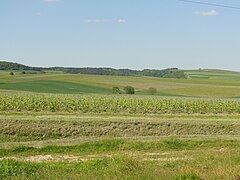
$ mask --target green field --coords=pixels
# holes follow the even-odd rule
[[[196,70],[194,71],[185,71],[189,78],[187,79],[173,79],[149,77],[119,76],[83,75],[48,72],[44,74],[21,74],[20,72],[16,72],[14,76],[10,76],[8,72],[4,71],[0,73],[0,90],[5,91],[12,90],[45,93],[77,94],[112,94],[112,87],[118,86],[118,87],[122,88],[128,85],[134,86],[137,95],[149,95],[148,89],[151,87],[156,88],[159,92],[155,95],[164,96],[173,96],[196,97],[236,98],[240,97],[240,73],[234,72],[211,70]]]
[[[240,127],[239,116],[151,116],[144,117],[135,115],[126,115],[122,116],[116,115],[58,115],[20,114],[16,115],[10,114],[0,115],[1,130],[0,131],[1,140],[0,145],[0,164],[1,168],[0,173],[0,178],[41,179],[132,179],[233,179],[239,178],[240,169],[239,166]]]
[[[240,104],[238,98],[240,94],[240,73],[216,70],[187,70],[188,79],[170,79],[147,77],[132,77],[64,74],[60,72],[52,72],[33,74],[22,74],[18,70],[13,77],[6,71],[0,72],[0,179],[167,179],[187,180],[214,179],[240,179]],[[131,84],[136,90],[136,95],[112,95],[112,87],[117,86],[121,88]],[[157,88],[158,93],[151,96],[147,89],[151,87]]]

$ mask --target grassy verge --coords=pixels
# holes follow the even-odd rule
[[[93,115],[88,114],[82,115],[67,114],[63,115],[43,114],[37,114],[33,113],[28,115],[7,113],[0,115],[0,179],[180,179],[238,179],[240,176],[240,136],[239,132],[240,128],[239,115],[153,115],[149,116],[131,115]]]
[[[45,179],[49,178],[54,179],[64,178],[90,179],[153,179],[157,178],[166,179],[231,179],[238,178],[240,173],[239,149],[240,141],[235,141],[217,140],[213,141],[199,140],[201,141],[174,139],[169,139],[154,141],[145,141],[115,140],[110,140],[98,141],[90,143],[85,143],[73,146],[49,146],[41,148],[24,147],[20,147],[12,149],[0,149],[1,157],[6,157],[0,161],[1,170],[0,177],[5,178],[12,178]]]

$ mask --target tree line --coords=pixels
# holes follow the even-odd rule
[[[182,71],[177,68],[171,68],[162,70],[150,69],[138,70],[124,69],[104,68],[78,68],[58,67],[52,67],[48,68],[38,67],[32,67],[16,63],[8,62],[4,61],[0,61],[0,70],[27,70],[38,71],[42,72],[50,70],[53,71],[61,71],[66,73],[75,74],[84,74],[99,75],[103,75],[124,76],[149,76],[153,77],[170,78],[187,78],[186,74]]]
[[[149,76],[153,77],[170,78],[187,78],[186,73],[185,75],[184,71],[178,70],[177,68],[173,68],[161,70],[155,70],[149,69],[139,70],[123,69],[103,68],[52,68],[49,70],[60,70],[66,73],[75,74],[85,74],[100,75],[104,75],[123,76]]]
[[[24,65],[17,63],[2,61],[0,61],[0,70],[27,70],[38,71],[42,71],[42,68],[34,67],[32,67]]]

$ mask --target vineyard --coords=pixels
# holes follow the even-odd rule
[[[34,112],[55,112],[90,113],[106,113],[149,114],[177,114],[181,113],[186,114],[240,114],[240,103],[238,100],[222,99],[211,99],[189,98],[165,98],[161,97],[127,96],[91,96],[83,95],[79,96],[75,95],[51,95],[17,94],[0,94],[0,111],[22,112],[20,111],[27,112],[25,111]]]

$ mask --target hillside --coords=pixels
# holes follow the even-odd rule
[[[9,72],[4,71],[0,71],[0,90],[5,91],[11,90],[14,91],[22,91],[44,93],[85,94],[112,94],[112,87],[118,87],[122,90],[127,85],[133,86],[136,90],[136,95],[150,95],[148,89],[152,87],[157,89],[157,96],[170,96],[199,97],[236,98],[240,97],[240,73],[225,73],[225,76],[218,74],[214,76],[212,75],[209,79],[201,78],[178,79],[168,78],[164,78],[141,76],[115,76],[75,74],[69,74],[58,72],[50,72],[34,74],[23,74],[20,72],[15,72],[14,76],[9,75]],[[188,72],[189,76],[194,72]]]
[[[32,70],[39,71],[42,69],[40,68],[27,66],[22,64],[10,62],[2,61],[0,61],[0,70]]]
[[[61,71],[65,73],[74,74],[83,74],[102,75],[123,76],[149,76],[153,77],[172,78],[187,78],[183,71],[179,70],[176,68],[172,68],[161,70],[146,69],[142,70],[121,69],[107,68],[81,68],[61,67],[51,67],[47,68],[39,67],[31,67],[16,63],[8,62],[4,61],[0,62],[0,70],[27,70],[48,71]]]
[[[141,71],[127,70],[117,70],[109,68],[38,68],[36,72],[46,72],[44,73],[31,73],[37,68],[30,67],[15,63],[1,62],[1,66],[0,75],[0,91],[22,91],[42,93],[76,94],[104,94],[112,95],[112,87],[119,87],[122,92],[125,86],[133,86],[136,91],[136,95],[151,95],[148,88],[156,88],[158,92],[154,95],[161,96],[186,97],[199,97],[222,98],[240,98],[240,73],[236,72],[220,70],[211,70],[207,69],[195,70],[187,70],[181,71],[174,69],[165,70],[171,72],[180,72],[186,74],[187,79],[181,78],[161,78],[161,75],[155,77],[151,77],[151,72],[161,73],[163,70],[145,70]],[[79,73],[68,72],[68,70],[77,70]],[[14,76],[9,75],[10,70],[14,72]],[[122,72],[126,72],[125,76],[123,76]],[[26,74],[21,73],[24,70]],[[143,76],[139,74],[143,72]],[[150,73],[149,77],[146,73]]]
[[[200,69],[196,70],[186,70],[184,71],[188,78],[193,79],[197,79],[220,80],[235,80],[239,81],[240,79],[240,72],[230,71],[226,70],[210,69]]]

